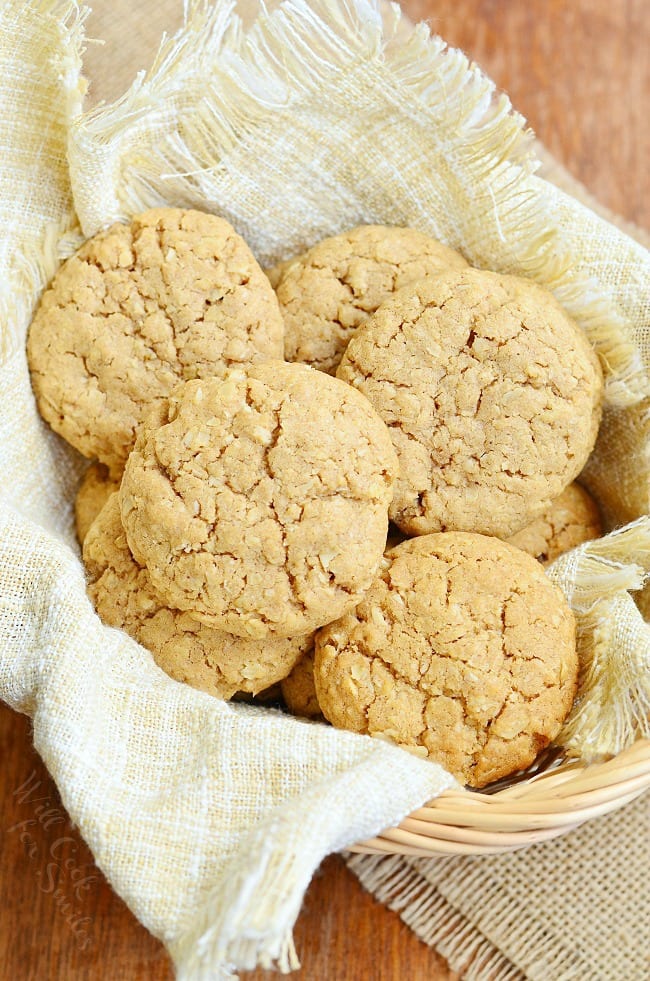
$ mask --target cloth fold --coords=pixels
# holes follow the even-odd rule
[[[84,116],[80,110],[83,13],[65,0],[7,0],[0,12],[0,138],[7,151],[0,160],[0,209],[6,234],[0,256],[0,399],[0,468],[12,477],[0,487],[0,697],[33,717],[35,742],[103,872],[141,921],[169,947],[181,978],[212,978],[260,964],[290,969],[297,964],[290,933],[311,873],[324,855],[375,834],[454,783],[442,769],[378,741],[287,718],[276,712],[226,704],[169,680],[135,642],[100,623],[86,598],[84,577],[73,535],[71,505],[84,462],[37,418],[23,347],[32,308],[57,262],[86,235],[153,205],[166,203],[214,210],[231,220],[264,264],[275,261],[324,236],[363,222],[412,224],[459,248],[477,265],[526,274],[550,286],[589,333],[607,369],[608,420],[626,433],[623,453],[604,432],[588,472],[613,527],[648,511],[647,417],[648,311],[649,256],[640,246],[533,173],[537,165],[523,121],[478,70],[423,29],[406,30],[394,8],[386,15],[373,0],[289,0],[244,31],[228,1],[189,4],[185,27],[164,43],[150,72],[141,75],[122,99]],[[626,611],[626,624],[636,639],[647,629],[636,609]]]
[[[91,848],[99,867],[148,929],[167,944],[182,978],[215,977],[215,972],[276,965],[285,970],[297,966],[290,933],[312,873],[324,857],[401,820],[412,809],[456,782],[442,770],[381,742],[287,718],[282,712],[226,703],[170,680],[154,663],[150,655],[120,631],[103,627],[86,598],[83,570],[75,552],[7,507],[0,518],[0,566],[3,584],[0,613],[4,644],[0,660],[0,693],[12,707],[33,717],[35,745],[58,785],[64,805]]]

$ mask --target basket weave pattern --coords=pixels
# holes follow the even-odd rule
[[[650,787],[650,740],[642,739],[607,762],[589,765],[573,760],[552,761],[547,768],[494,792],[447,791],[403,820],[400,825],[353,847],[349,851],[371,854],[400,854],[413,856],[494,854],[518,849],[563,835],[586,821],[613,811],[632,801]]]

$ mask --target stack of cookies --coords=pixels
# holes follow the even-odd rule
[[[29,332],[28,353],[39,410],[54,429],[93,461],[76,501],[77,528],[89,577],[89,594],[103,622],[131,633],[172,677],[220,697],[258,694],[279,682],[290,712],[396,742],[415,754],[441,763],[465,783],[479,787],[527,766],[556,735],[575,697],[578,667],[573,614],[542,566],[600,531],[598,509],[576,482],[597,437],[602,393],[602,372],[586,338],[549,293],[528,280],[472,269],[459,254],[414,229],[364,226],[321,243],[264,274],[246,244],[224,220],[204,213],[167,208],[151,211],[97,235],[63,265],[44,294]]]

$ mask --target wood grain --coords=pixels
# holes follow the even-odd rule
[[[407,0],[402,5],[413,19],[427,19],[433,30],[454,46],[464,49],[510,97],[515,108],[522,113],[547,147],[602,203],[629,220],[650,228],[649,162],[650,158],[650,127],[646,124],[650,113],[650,11],[647,0],[443,0]]]
[[[403,4],[413,17],[430,17],[435,30],[453,44],[464,48],[509,94],[548,147],[605,204],[637,223],[650,225],[648,95],[650,88],[650,25],[646,0],[412,0]],[[169,981],[172,969],[161,946],[140,926],[94,866],[89,851],[69,823],[53,785],[31,746],[29,721],[0,706],[0,909],[0,977],[19,981],[48,978],[70,981]],[[304,966],[295,977],[311,981],[391,981],[405,979],[448,981],[455,977],[435,954],[416,939],[395,915],[371,900],[338,858],[329,858],[315,876],[295,931],[296,944]],[[135,4],[130,0],[98,0],[88,26],[91,36],[107,38],[107,46],[90,46],[86,60],[93,100],[115,97],[148,61],[161,29],[173,27],[180,5],[174,0]],[[246,977],[261,981],[265,972],[253,972]]]

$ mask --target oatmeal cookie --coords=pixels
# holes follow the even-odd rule
[[[502,541],[474,534],[453,532],[413,538],[387,553],[385,569],[355,610],[317,633],[314,673],[318,702],[326,718],[337,727],[386,738],[440,764],[469,786],[480,787],[531,764],[538,753],[555,737],[572,704],[576,690],[578,666],[574,617],[561,591],[550,582],[537,561]]]
[[[300,256],[266,272],[276,290],[285,322],[285,360],[303,362],[328,373],[334,374],[347,344],[358,326],[398,289],[431,274],[453,267],[464,267],[468,264],[460,254],[413,228],[375,226],[361,226],[346,233],[325,239]]]
[[[89,528],[109,498],[119,488],[119,481],[111,479],[107,468],[102,464],[95,462],[88,467],[82,479],[75,501],[75,522],[78,541],[82,546]]]
[[[585,336],[548,291],[525,279],[470,269],[450,271],[406,288],[386,303],[354,334],[336,375],[366,395],[390,429],[401,466],[389,517],[406,533],[412,535],[449,530],[468,530],[507,539],[540,515],[580,472],[594,444],[600,419],[603,382],[599,363]]]
[[[130,224],[116,224],[87,241],[79,251],[61,266],[42,298],[29,332],[28,354],[34,391],[40,412],[52,428],[87,457],[96,457],[119,476],[148,403],[166,397],[180,380],[223,375],[229,365],[283,357],[283,326],[276,296],[245,242],[225,220],[208,213],[161,207],[135,217]]]
[[[156,589],[176,608],[188,610],[197,618],[237,635],[261,637],[271,633],[290,637],[309,632],[354,607],[377,573],[386,542],[388,511],[397,464],[389,433],[364,396],[337,380],[303,365],[270,362],[229,372],[223,380],[192,381],[179,388],[159,410],[157,419],[145,424],[126,465],[120,492],[122,518],[131,550],[138,561],[147,566]]]
[[[155,592],[147,571],[136,562],[129,549],[121,524],[118,496],[115,492],[109,499],[88,532],[83,549],[84,561],[91,579],[88,592],[100,618],[110,626],[121,628],[150,651],[159,667],[176,680],[227,700],[237,692],[259,693],[286,676],[303,652],[312,646],[312,637],[292,638],[269,638],[259,641],[232,636],[195,620],[190,614],[168,608]]]
[[[292,670],[281,683],[281,690],[286,706],[293,715],[311,719],[322,719],[322,713],[317,699],[314,680],[314,652],[313,647],[303,655]]]
[[[533,556],[545,566],[564,553],[587,541],[600,537],[602,533],[602,528],[599,510],[597,504],[588,492],[578,484],[574,482],[537,518],[529,525],[508,539],[509,543]]]

